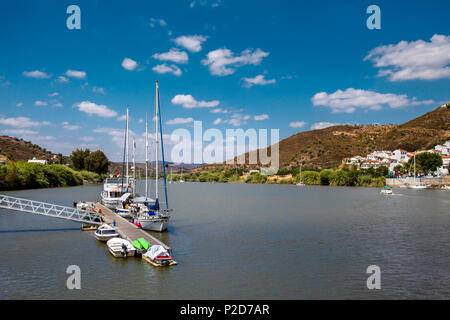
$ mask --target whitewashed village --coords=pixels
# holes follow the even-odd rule
[[[350,165],[355,165],[360,169],[367,169],[372,168],[376,169],[382,166],[386,166],[391,174],[395,176],[396,168],[407,164],[409,160],[418,154],[427,152],[430,153],[435,153],[441,155],[444,164],[435,171],[434,176],[444,176],[449,174],[450,152],[450,139],[442,145],[436,145],[433,149],[427,150],[422,150],[414,152],[409,152],[403,149],[399,149],[392,151],[375,151],[364,157],[358,155],[345,160],[345,164]]]

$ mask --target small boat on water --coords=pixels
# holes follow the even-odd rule
[[[428,189],[428,186],[426,185],[407,185],[407,188],[410,189]]]
[[[382,194],[388,195],[392,195],[393,194],[392,189],[393,188],[389,186],[385,186],[380,192]]]
[[[443,189],[446,190],[450,190],[450,186],[444,185]]]
[[[110,253],[115,257],[121,257],[125,258],[130,256],[134,256],[136,250],[132,244],[128,241],[124,239],[120,238],[113,238],[109,240],[108,239],[107,244]]]
[[[428,189],[428,186],[426,185],[417,184],[416,181],[416,166],[415,153],[414,156],[414,184],[410,185],[409,183],[407,186],[408,189]]]
[[[173,259],[166,249],[164,249],[164,247],[160,245],[152,245],[146,253],[142,255],[142,259],[143,259],[153,265],[158,267],[175,265],[177,264]]]
[[[116,229],[113,227],[107,224],[103,224],[94,232],[94,236],[97,240],[102,241],[107,241],[113,238],[119,237],[119,234],[118,234]]]

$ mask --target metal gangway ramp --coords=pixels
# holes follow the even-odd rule
[[[98,225],[102,224],[102,219],[98,212],[92,206],[91,210],[81,210],[77,208],[63,206],[31,200],[13,197],[0,194],[0,208],[2,208],[26,212],[53,217],[65,219],[83,223],[86,224],[93,224]]]

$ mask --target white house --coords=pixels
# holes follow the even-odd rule
[[[39,160],[34,157],[32,158],[34,159],[28,160],[28,163],[34,163],[47,164],[47,160]]]

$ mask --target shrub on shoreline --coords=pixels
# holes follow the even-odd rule
[[[45,188],[60,187],[82,185],[83,181],[82,175],[74,170],[63,165],[57,164],[43,165],[45,164],[21,162],[10,162],[5,165],[0,167],[0,190],[11,190],[30,189]]]

